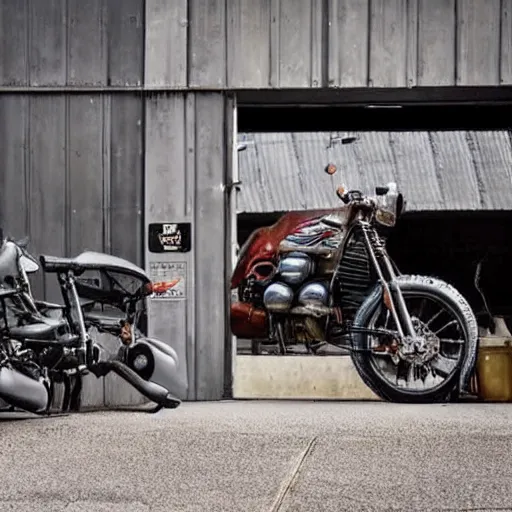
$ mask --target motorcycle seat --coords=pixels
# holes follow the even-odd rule
[[[10,328],[9,331],[10,336],[15,339],[45,339],[55,337],[55,331],[66,324],[65,319],[44,318],[44,322],[39,322]]]

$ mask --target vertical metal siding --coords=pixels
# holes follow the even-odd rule
[[[328,20],[328,86],[340,86],[344,84],[348,87],[366,87],[368,83],[368,64],[369,42],[368,30],[369,24],[369,0],[329,0]]]
[[[320,87],[322,78],[321,73],[322,17],[323,13],[321,0],[273,0],[279,4],[277,9],[278,15],[277,20],[272,19],[272,29],[278,32],[276,39],[278,43],[277,47],[272,47],[271,58],[276,60],[276,67],[279,72],[277,86],[284,88]]]
[[[188,53],[189,57],[188,86],[192,88],[222,88],[226,87],[227,71],[227,47],[228,43],[226,39],[226,0],[203,0],[199,1],[189,0],[189,25],[188,38],[189,44]],[[259,17],[259,11],[251,10],[249,15]],[[257,66],[256,62],[249,59],[247,64]],[[229,44],[237,44],[239,41],[230,41]],[[256,9],[259,3],[255,3]]]
[[[60,86],[66,84],[67,62],[66,51],[67,39],[66,0],[46,0],[42,1],[28,1],[28,18],[26,22],[28,26],[28,54],[29,84],[33,86]]]
[[[512,0],[502,0],[501,5],[501,34],[500,61],[500,85],[512,84]]]
[[[150,171],[145,174],[145,218],[146,225],[152,222],[190,222],[194,219],[187,215],[186,195],[187,173],[186,163],[185,99],[183,95],[156,94],[146,99],[145,135],[146,139],[145,166]],[[160,339],[171,341],[173,347],[177,352],[180,362],[181,377],[186,379],[190,383],[195,358],[189,354],[194,348],[195,338],[191,332],[193,328],[193,307],[188,304],[186,298],[170,301],[150,300],[148,306],[151,334]],[[185,262],[189,274],[193,259],[192,253],[181,255],[153,255],[147,251],[146,256],[146,266],[149,267],[154,261]],[[187,299],[193,291],[187,283],[186,288]],[[147,234],[144,248],[147,250]],[[168,321],[162,322],[165,317]]]
[[[223,299],[225,284],[225,223],[226,195],[224,189],[228,143],[224,131],[226,111],[226,99],[220,93],[196,93],[190,95],[176,93],[172,94],[155,94],[146,100],[146,169],[154,172],[146,172],[145,192],[146,222],[191,222],[193,231],[192,252],[180,254],[155,254],[146,252],[146,265],[150,266],[152,262],[184,262],[187,266],[187,297],[182,299],[150,301],[150,318],[154,335],[173,344],[180,358],[182,375],[189,383],[188,398],[203,400],[220,399],[223,393],[224,373],[225,321]]]
[[[0,207],[4,229],[14,236],[22,236],[28,231],[34,252],[72,255],[84,249],[113,251],[138,264],[142,264],[142,251],[133,248],[140,245],[142,229],[142,97],[135,95],[79,95],[45,94],[27,96],[10,94],[0,96],[0,145],[4,159]],[[45,292],[55,298],[55,293],[49,289]]]
[[[28,110],[29,97],[24,96],[6,95],[0,97],[0,142],[2,165],[0,172],[0,227],[3,227],[4,231],[9,230],[16,234],[25,234],[28,230],[28,204],[30,200],[28,196],[28,175],[27,171],[29,153],[26,149],[27,144]]]
[[[18,0],[0,0],[0,35],[1,39],[0,50],[0,85],[17,86],[26,86],[28,81],[27,72],[27,44],[28,40],[27,29],[28,10],[27,2]]]
[[[457,48],[458,52],[457,59],[457,84],[486,85],[495,85],[500,83],[500,0],[459,0],[457,4]]]
[[[0,47],[0,85],[65,86],[137,86],[203,89],[353,87],[387,87],[496,85],[512,83],[512,0],[167,0],[36,0],[0,0],[0,23],[2,43]]]
[[[188,204],[190,197],[186,192],[190,179],[187,164],[187,147],[192,141],[188,141],[186,129],[186,100],[184,94],[155,94],[146,98],[145,136],[146,140],[145,163],[145,225],[154,222],[193,222],[192,205]],[[173,300],[150,300],[148,306],[151,335],[172,344],[179,357],[181,377],[193,385],[189,391],[189,397],[193,399],[194,355],[195,338],[194,333],[194,307],[192,300],[194,289],[186,282],[186,298]],[[146,252],[146,267],[150,267],[153,262],[184,262],[187,267],[187,277],[189,277],[194,263],[195,243],[191,253],[164,255]],[[147,234],[144,244],[147,252]]]
[[[282,0],[256,1],[240,0],[227,3],[227,13],[222,0],[210,1],[208,7],[217,7],[216,15],[210,18],[199,0],[189,0],[189,18],[190,87],[224,88],[223,65],[228,67],[228,88],[380,87],[395,87],[473,85],[494,85],[511,82],[510,20],[512,4],[510,0],[395,0]]]
[[[67,159],[66,166],[69,170],[67,178],[67,242],[66,253],[71,254],[78,254],[85,249],[96,251],[102,251],[104,247],[103,224],[105,209],[103,189],[104,185],[103,137],[104,109],[104,102],[102,96],[80,95],[67,97],[68,105],[67,114],[69,121],[67,125]],[[104,173],[108,175],[110,170],[108,166]],[[55,182],[49,180],[47,185],[51,185]]]
[[[67,13],[68,24],[67,39],[68,52],[67,73],[67,83],[74,86],[87,85],[98,86],[106,84],[108,57],[108,43],[107,38],[108,10],[104,0],[68,0]]]
[[[449,86],[455,84],[456,65],[456,33],[454,29],[456,25],[455,10],[456,0],[420,0],[419,4],[418,25],[418,68],[417,85]]]
[[[187,28],[188,24],[187,13],[187,0],[146,0],[145,43],[145,84],[152,86],[169,86],[173,88],[187,87]]]
[[[108,48],[108,72],[107,85],[118,86],[138,86],[143,84],[144,59],[145,0],[105,0],[108,8],[108,24],[107,28]]]
[[[66,240],[66,224],[71,220],[67,217],[66,198],[67,194],[66,149],[67,140],[66,127],[66,97],[62,95],[42,96],[31,96],[29,100],[28,131],[29,137],[27,141],[29,156],[25,171],[28,175],[28,186],[29,234],[31,238],[31,249],[37,254],[43,253],[61,255],[67,253]],[[41,272],[36,274],[34,278],[36,285],[34,289],[36,296],[44,295],[45,300],[60,301],[60,293],[55,275],[45,275]],[[7,172],[21,172],[20,169],[11,169]]]
[[[370,42],[369,63],[369,85],[376,87],[404,87],[406,83],[407,23],[406,0],[372,0],[369,24],[370,28],[369,33]]]
[[[142,204],[143,196],[142,137],[142,98],[136,95],[79,94],[75,95],[52,94],[10,95],[0,95],[0,145],[2,149],[3,167],[0,176],[0,222],[6,234],[18,237],[29,235],[31,252],[73,256],[86,249],[110,252],[142,265]],[[89,376],[84,381],[82,404],[86,406],[108,404],[133,404],[142,402],[144,398],[115,376],[107,376],[104,380]],[[55,275],[40,272],[33,277],[34,294],[38,297],[59,302],[62,300]],[[115,351],[119,340],[100,334],[98,341]]]
[[[104,180],[104,203],[107,207],[104,218],[105,228],[105,250],[143,266],[143,251],[144,171],[143,139],[144,135],[143,99],[141,96],[120,94],[105,99],[110,109],[110,122],[104,124],[103,139],[110,142],[105,143],[103,149],[103,157],[106,162],[103,168]],[[107,173],[107,161],[111,171]]]
[[[227,38],[229,42],[227,50],[228,87],[233,88],[256,87],[268,87],[270,83],[270,76],[271,14],[270,10],[272,2],[268,0],[242,0],[235,2],[229,2],[227,8]]]
[[[144,30],[144,0],[36,0],[0,0],[0,26],[1,30],[0,61],[0,86],[137,86],[143,84]]]
[[[226,338],[225,325],[225,298],[223,293],[225,289],[225,234],[226,196],[224,188],[226,169],[226,153],[231,146],[223,129],[225,125],[225,100],[222,94],[201,94],[196,97],[196,125],[195,144],[196,150],[195,181],[196,202],[195,207],[195,235],[196,257],[194,272],[195,276],[195,333],[198,338],[196,345],[196,398],[202,400],[217,400],[222,397],[224,390],[224,351]]]

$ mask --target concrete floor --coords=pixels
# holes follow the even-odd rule
[[[423,406],[407,406],[375,402],[248,402],[186,403],[178,409],[153,415],[123,412],[87,413],[54,418],[14,421],[3,415],[0,424],[0,510],[24,511],[162,512],[185,511],[279,511],[432,510],[512,510],[512,405],[471,403]]]

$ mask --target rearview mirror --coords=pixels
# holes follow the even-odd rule
[[[325,172],[330,175],[334,175],[336,173],[337,169],[334,163],[329,163],[324,169]]]

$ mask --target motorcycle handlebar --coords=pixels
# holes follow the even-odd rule
[[[362,207],[366,206],[369,207],[375,207],[375,202],[373,198],[364,195],[361,191],[357,190],[350,190],[346,192],[340,186],[336,192],[341,201],[345,204],[354,203]]]

